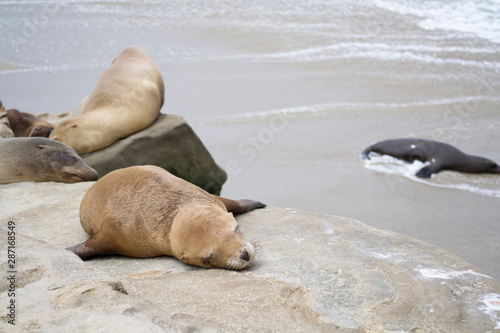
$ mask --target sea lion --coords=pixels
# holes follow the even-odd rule
[[[44,121],[38,117],[32,114],[21,112],[16,109],[10,109],[6,111],[6,112],[10,127],[14,133],[15,137],[44,137],[48,138],[54,127],[53,125],[49,123]]]
[[[98,176],[97,172],[92,168],[88,166],[72,148],[62,143],[46,138],[32,137],[34,138],[10,138],[0,140],[0,183],[3,184],[17,182],[31,181],[38,182],[47,182],[49,181],[71,183],[85,181],[92,181],[97,180]]]
[[[78,117],[66,120],[56,127],[49,137],[64,143],[74,148],[79,154],[83,154],[98,150],[107,146],[124,137],[139,131],[150,125],[158,116],[164,100],[164,86],[162,77],[155,64],[147,54],[137,47],[131,46],[123,50],[112,63],[109,69],[104,72],[93,91],[81,102]]]
[[[253,209],[265,207],[262,203],[251,200],[242,200],[236,201],[212,195],[198,187],[171,174],[162,168],[154,166],[135,166],[116,170],[104,176],[91,187],[83,198],[80,208],[80,221],[83,228],[90,238],[80,244],[67,248],[83,259],[102,254],[117,254],[141,258],[153,257],[165,255],[175,257],[185,263],[207,268],[216,268],[239,270],[249,266],[255,258],[255,247],[243,237],[232,213],[242,213]]]
[[[366,148],[360,156],[364,159],[370,159],[369,153],[372,152],[392,156],[403,160],[412,163],[416,160],[423,162],[428,162],[431,164],[424,167],[416,173],[416,177],[429,178],[433,174],[437,173],[443,170],[450,170],[469,173],[500,173],[500,166],[496,163],[488,159],[482,157],[469,155],[448,144],[431,140],[421,139],[406,138],[381,141]]]

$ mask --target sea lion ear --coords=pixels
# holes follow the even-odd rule
[[[50,149],[50,146],[46,145],[39,145],[35,146],[39,149],[43,149],[41,150],[46,149]]]
[[[74,124],[69,127],[71,128],[77,128],[78,127],[77,124]]]

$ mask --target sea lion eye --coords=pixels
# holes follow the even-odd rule
[[[58,154],[58,157],[60,157],[62,161],[67,162],[67,163],[72,162],[77,160],[77,158],[73,156],[64,154]]]
[[[70,128],[77,128],[77,125],[75,124],[73,125],[71,125]]]

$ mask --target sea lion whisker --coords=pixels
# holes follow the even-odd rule
[[[250,244],[253,246],[254,250],[255,257],[260,256],[262,254],[263,250],[261,242],[257,240],[254,239],[250,241]]]

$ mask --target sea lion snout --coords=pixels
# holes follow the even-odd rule
[[[226,264],[219,267],[218,268],[230,270],[241,270],[246,268],[250,266],[254,261],[256,252],[254,246],[248,242],[244,242],[242,248],[239,252],[239,257],[232,256],[227,260]]]
[[[500,165],[499,165],[495,163],[494,164],[493,168],[492,166],[493,173],[500,173]]]

